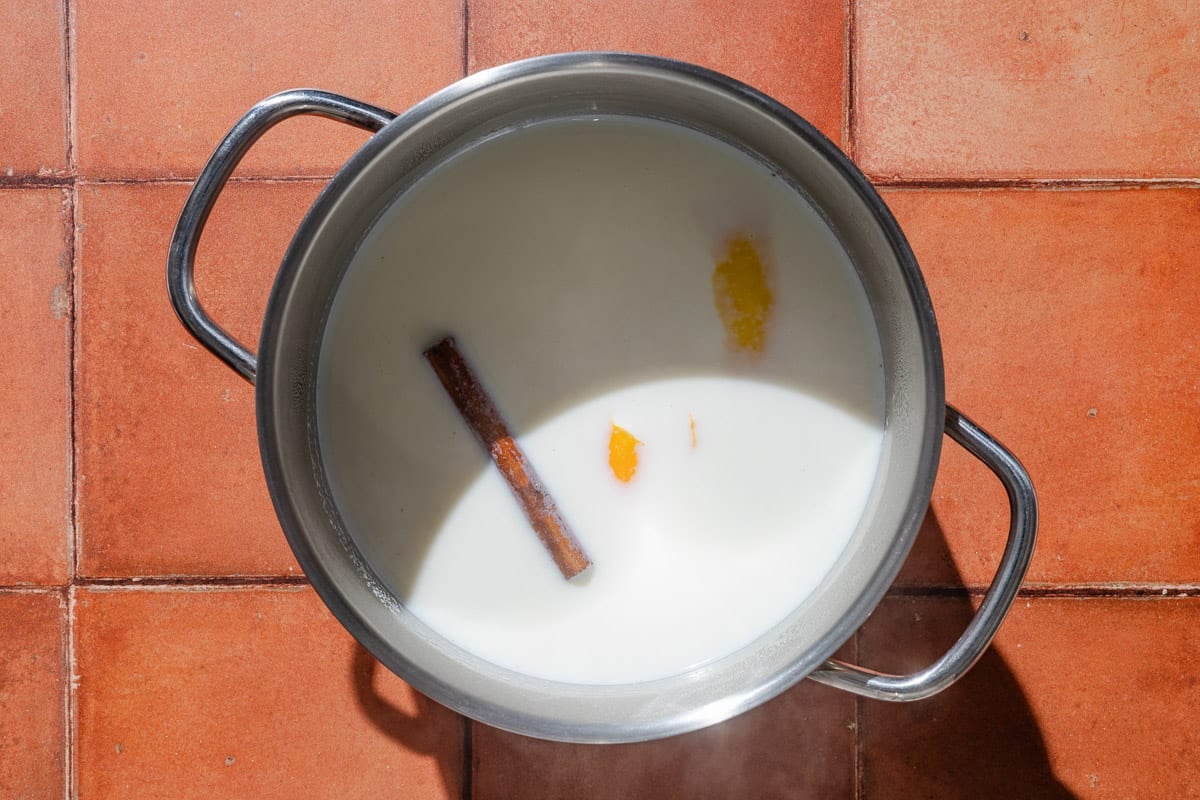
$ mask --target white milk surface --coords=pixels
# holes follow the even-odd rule
[[[876,331],[860,284],[842,248],[805,199],[758,162],[728,145],[664,123],[604,116],[546,123],[501,134],[442,164],[386,211],[347,272],[332,309],[319,366],[318,428],[327,474],[347,527],[379,575],[419,618],[455,644],[491,662],[529,675],[567,682],[613,684],[667,677],[727,655],[767,632],[810,594],[838,559],[857,524],[876,474],[882,441],[883,377]],[[453,334],[595,565],[570,582],[564,580],[421,354],[447,333]],[[734,236],[750,237],[762,258],[774,301],[761,355],[732,350],[714,304],[713,271]],[[627,484],[609,466],[609,435],[614,422],[640,439],[637,472]]]

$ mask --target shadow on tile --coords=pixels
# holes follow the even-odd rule
[[[1039,725],[1021,684],[999,650],[992,646],[963,680],[933,698],[905,705],[864,699],[861,718],[863,800],[888,797],[920,797],[988,799],[1021,797],[1030,800],[1068,800],[1075,797],[1056,777]],[[967,596],[945,596],[893,596],[886,598],[860,632],[860,662],[875,669],[903,673],[921,669],[942,655],[963,631],[975,612],[975,604]],[[922,530],[922,547],[951,561],[941,525],[931,511]]]
[[[355,643],[350,669],[356,700],[364,716],[379,730],[407,751],[436,758],[443,785],[451,797],[459,795],[463,780],[463,759],[458,748],[447,749],[433,733],[442,726],[430,724],[432,716],[452,713],[417,691],[410,692],[417,708],[415,714],[398,707],[389,699],[381,694],[376,687],[376,674],[390,675],[365,648]]]

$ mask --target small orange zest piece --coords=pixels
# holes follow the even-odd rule
[[[692,448],[696,448],[697,444],[697,440],[696,425],[694,415],[689,412],[689,422],[691,438],[691,444]]]
[[[624,483],[629,483],[635,475],[638,465],[638,456],[635,448],[643,443],[625,429],[613,423],[611,429],[609,445],[609,463],[615,477]]]
[[[759,354],[765,349],[766,329],[774,301],[763,262],[753,243],[744,236],[735,236],[728,241],[726,258],[716,265],[712,277],[712,284],[715,305],[732,347],[751,354]]]

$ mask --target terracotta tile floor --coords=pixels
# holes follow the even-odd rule
[[[524,797],[1019,798],[1200,798],[1200,273],[1200,2],[1076,0],[1037,4],[911,0],[671,0],[371,0],[350,4],[245,0],[151,4],[119,0],[10,0],[0,6],[7,43],[0,51],[0,533],[0,798]],[[910,238],[930,286],[945,345],[948,397],[1010,445],[1027,464],[1042,495],[1043,531],[1028,585],[989,654],[962,683],[935,699],[903,707],[863,701],[808,682],[727,725],[653,744],[598,748],[544,744],[470,723],[412,691],[363,652],[314,598],[285,544],[260,477],[251,388],[193,344],[168,309],[163,274],[167,241],[188,186],[219,137],[256,100],[282,88],[313,84],[398,110],[470,71],[536,53],[585,48],[635,49],[699,62],[751,82],[792,106],[844,147],[879,184]],[[1006,516],[1002,491],[978,464],[948,444],[924,532],[894,591],[846,650],[880,669],[907,669],[931,660],[966,622],[998,559]],[[240,337],[253,341],[273,270],[297,222],[323,182],[365,137],[329,123],[304,119],[268,134],[220,202],[198,262],[200,294]]]

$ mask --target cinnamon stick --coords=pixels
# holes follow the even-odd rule
[[[500,413],[457,346],[456,340],[450,335],[425,351],[424,355],[467,424],[506,480],[532,526],[565,578],[570,579],[590,566],[591,561],[581,548],[540,479],[513,437]]]

